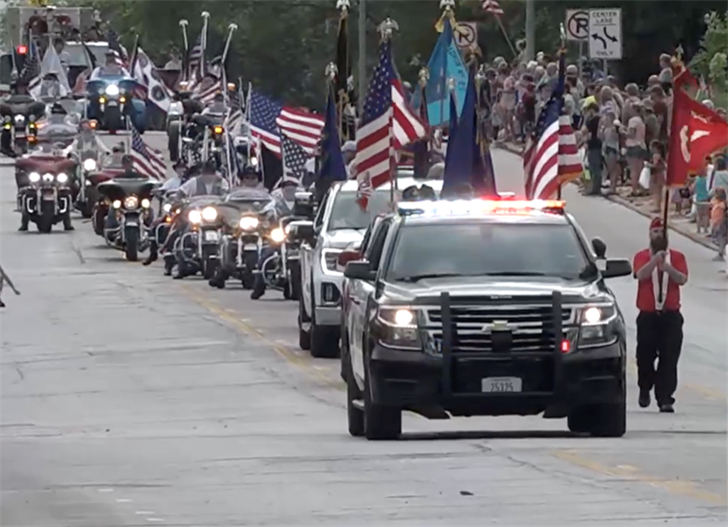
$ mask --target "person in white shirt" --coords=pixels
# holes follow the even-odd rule
[[[69,67],[70,57],[69,53],[65,49],[65,44],[62,38],[56,38],[54,42],[54,47],[55,49],[64,72],[68,75],[69,71]]]
[[[190,179],[180,187],[180,192],[185,196],[189,198],[193,197],[206,195],[213,196],[222,196],[230,190],[230,186],[227,180],[217,173],[214,165],[209,164],[204,167],[201,175]]]
[[[356,141],[346,141],[342,147],[342,154],[347,173],[347,176],[351,179],[352,177],[351,168],[356,155]]]
[[[110,50],[106,54],[106,65],[95,68],[90,77],[89,80],[96,80],[104,76],[120,76],[131,77],[130,72],[116,62],[116,54]]]

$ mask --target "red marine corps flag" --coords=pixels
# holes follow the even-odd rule
[[[706,106],[690,98],[689,94],[682,89],[674,90],[674,96],[666,181],[668,186],[685,186],[689,174],[694,173],[703,168],[705,158],[728,146],[728,122],[717,113]]]

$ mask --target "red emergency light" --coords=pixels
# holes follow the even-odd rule
[[[20,55],[26,55],[28,52],[28,47],[25,45],[18,45],[17,48],[17,53]]]

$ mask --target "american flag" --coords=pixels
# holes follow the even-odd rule
[[[498,0],[484,0],[482,5],[482,9],[488,13],[492,14],[496,16],[500,16],[504,14],[504,12],[500,6]]]
[[[533,137],[529,138],[523,157],[523,162],[525,177],[525,192],[528,199],[550,199],[557,193],[559,186],[579,177],[584,169],[578,154],[576,139],[569,116],[561,115],[563,104],[563,79],[559,79],[559,83],[551,97],[540,113]]]
[[[107,33],[107,39],[109,50],[113,52],[115,56],[116,63],[120,66],[126,69],[129,69],[129,57],[125,48],[119,43],[119,34],[112,29],[109,29]]]
[[[286,135],[310,155],[315,155],[318,143],[321,137],[324,121],[323,117],[300,109],[285,107],[273,101],[251,89],[247,99],[250,109],[250,127],[252,136],[259,140],[271,151],[277,154],[281,155],[281,133]]]
[[[35,88],[40,82],[41,64],[41,60],[39,55],[39,51],[35,43],[31,41],[29,48],[29,58],[27,58],[19,75],[19,80],[27,83],[30,89]]]
[[[243,104],[241,92],[237,90],[233,92],[228,92],[228,107],[229,105],[228,113],[226,117],[225,128],[232,132],[239,131],[240,127],[244,120],[243,109]]]
[[[204,74],[204,63],[203,34],[201,33],[198,37],[196,43],[189,52],[188,61],[188,70],[190,74],[190,78],[200,79]]]
[[[206,105],[212,103],[216,94],[221,92],[224,87],[222,81],[218,80],[211,84],[203,83],[196,83],[190,89],[201,102]]]
[[[281,134],[282,161],[283,167],[283,177],[281,181],[286,180],[293,180],[300,182],[306,172],[305,166],[310,157],[301,146],[288,137],[286,134]]]
[[[362,207],[366,207],[370,193],[390,179],[391,169],[394,153],[410,143],[426,136],[426,128],[408,105],[405,90],[393,64],[390,39],[386,39],[380,44],[379,62],[374,72],[365,101],[361,124],[356,134],[357,150],[353,165],[359,184],[359,202]]]
[[[133,159],[134,169],[139,173],[148,177],[159,180],[166,180],[167,170],[163,155],[160,151],[150,148],[143,140],[134,126],[131,126],[131,133],[132,138],[131,145],[131,155]]]

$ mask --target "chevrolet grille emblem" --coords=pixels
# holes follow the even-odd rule
[[[492,323],[483,325],[482,331],[486,333],[498,332],[509,331],[515,327],[507,322],[509,321],[500,320],[496,320]]]

